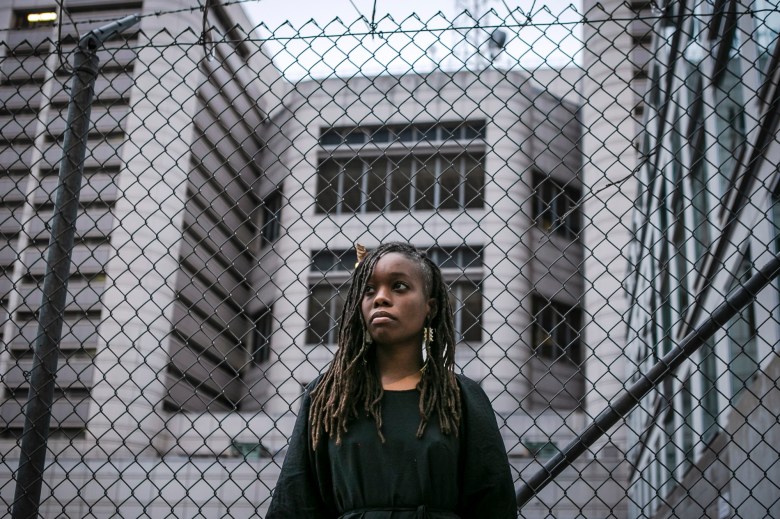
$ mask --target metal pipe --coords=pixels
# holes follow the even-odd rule
[[[12,513],[13,519],[29,519],[38,517],[38,512],[46,458],[47,443],[53,400],[63,319],[75,232],[75,228],[95,83],[99,70],[98,48],[109,37],[137,23],[139,16],[132,15],[92,31],[81,38],[75,52],[71,90],[66,127],[63,142],[63,156],[61,161],[53,215],[50,226],[50,236],[42,299],[39,315],[39,326],[34,349],[33,366],[30,374],[28,399],[24,411],[25,419]]]
[[[778,254],[751,277],[711,314],[707,320],[690,333],[636,382],[618,396],[598,415],[587,429],[551,459],[525,483],[517,492],[517,504],[520,509],[535,495],[567,468],[582,454],[635,407],[650,391],[660,383],[688,358],[720,328],[745,307],[748,303],[756,298],[759,292],[780,274],[780,254]]]

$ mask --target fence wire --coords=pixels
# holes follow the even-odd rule
[[[780,5],[777,1],[597,2],[526,10],[485,2],[483,11],[396,19],[381,12],[344,22],[256,25],[251,3],[209,3],[205,11],[184,0],[164,13],[141,1],[118,5],[104,0],[34,9],[6,0],[0,2],[0,328],[0,508],[14,508],[24,424],[41,309],[47,254],[65,138],[75,44],[89,31],[132,13],[141,23],[108,39],[96,52],[99,68],[91,105],[77,107],[90,121],[62,321],[40,505],[41,517],[264,517],[305,387],[326,368],[335,350],[337,323],[355,259],[354,247],[403,239],[426,251],[442,268],[455,310],[457,370],[479,382],[492,401],[518,489],[580,433],[626,388],[641,378],[780,250],[778,106]],[[640,401],[628,415],[520,509],[526,518],[780,517],[779,402],[780,282],[771,283]]]

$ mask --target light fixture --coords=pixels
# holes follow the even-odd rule
[[[36,12],[27,14],[27,22],[31,24],[40,23],[52,22],[57,20],[57,13],[54,11],[49,11],[45,12]]]

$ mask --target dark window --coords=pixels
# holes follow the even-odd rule
[[[265,307],[256,314],[254,321],[255,327],[252,348],[252,358],[255,364],[260,364],[268,360],[270,353],[270,342],[273,331],[273,311],[271,307]]]
[[[333,129],[331,129],[322,133],[320,140],[320,145],[337,145],[342,143],[343,141],[342,137],[338,131]]]
[[[390,159],[390,168],[389,177],[390,181],[388,185],[390,196],[390,211],[405,211],[410,209],[411,194],[412,162],[410,157],[405,157],[400,159]]]
[[[262,246],[273,243],[279,236],[280,232],[280,216],[282,204],[282,190],[276,191],[264,199],[262,208],[263,218],[263,225],[261,230]]]
[[[311,287],[308,308],[309,319],[306,340],[306,344],[337,344],[338,322],[349,286],[345,283],[341,285],[332,284],[326,278]]]
[[[365,196],[366,200],[366,212],[381,212],[387,207],[389,191],[387,186],[389,177],[389,164],[387,158],[381,157],[374,160],[367,165]]]
[[[314,253],[312,260],[312,264],[311,271],[324,275],[330,272],[351,272],[356,262],[356,254],[354,250],[344,251],[336,251],[325,250]]]
[[[458,247],[438,247],[426,251],[427,256],[442,269],[450,269],[454,268],[462,270],[469,268],[481,268],[483,264],[481,248],[474,248],[467,246],[462,246]]]
[[[559,361],[579,365],[582,361],[582,354],[580,341],[581,331],[581,309],[553,301],[549,301],[539,296],[534,296],[533,303],[533,346],[538,357],[554,361]]]
[[[481,283],[461,279],[450,283],[450,299],[454,314],[454,324],[456,341],[482,342],[482,298]]]
[[[335,160],[329,159],[320,163],[318,170],[317,180],[318,186],[316,203],[318,211],[326,213],[335,212],[340,205],[339,200],[339,194],[340,166]]]
[[[367,135],[363,130],[359,129],[354,129],[346,133],[345,138],[345,142],[348,144],[361,144],[365,143],[367,139]]]
[[[349,273],[354,269],[356,261],[356,255],[354,250],[342,251],[321,250],[313,254],[310,272],[310,295],[308,303],[308,325],[306,337],[306,344],[337,344],[338,323],[347,293],[349,289]]]
[[[562,185],[547,175],[535,172],[533,177],[534,187],[534,217],[536,224],[547,232],[554,232],[575,240],[581,229],[580,190],[573,187]]]
[[[435,206],[436,172],[436,161],[434,157],[421,157],[415,161],[415,170],[414,174],[415,180],[415,188],[413,209],[420,210],[432,210]]]
[[[351,213],[358,212],[363,204],[364,200],[363,179],[365,175],[364,170],[365,163],[358,158],[354,158],[342,163],[340,184],[341,186],[341,212]]]
[[[391,141],[391,136],[390,129],[386,127],[380,127],[375,129],[371,133],[371,140],[376,143],[386,143]]]

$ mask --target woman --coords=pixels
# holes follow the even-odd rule
[[[327,371],[307,388],[267,518],[390,519],[421,518],[440,519],[496,519],[517,517],[514,492],[508,461],[489,400],[476,382],[454,374],[454,334],[453,313],[439,267],[409,244],[388,243],[372,251],[356,266],[341,318],[336,356]]]

